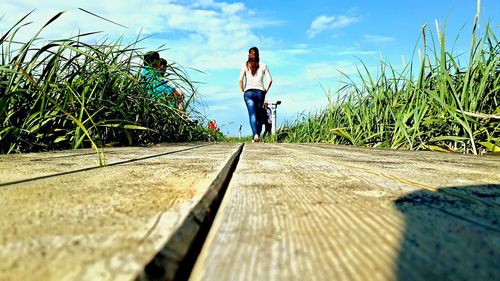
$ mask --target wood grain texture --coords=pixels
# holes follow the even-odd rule
[[[59,174],[74,171],[99,167],[99,160],[96,151],[92,149],[79,149],[77,150],[67,150],[48,152],[18,154],[0,155],[0,186],[7,185],[14,182],[23,181],[40,177],[55,176]],[[138,159],[159,154],[173,153],[179,151],[187,150],[201,146],[205,146],[208,144],[194,144],[164,144],[146,147],[118,147],[106,148],[104,151],[104,160],[107,165],[111,165],[135,159]]]
[[[190,278],[194,280],[500,280],[500,234],[498,205],[500,194],[500,162],[498,158],[474,157],[452,154],[365,149],[323,145],[273,144],[253,144],[245,146],[239,163],[208,237]]]
[[[73,174],[57,176],[23,183],[7,185],[0,188],[0,280],[132,280],[163,246],[204,196],[208,188],[238,148],[239,144],[218,144],[122,164]],[[161,149],[154,149],[146,155],[161,153]]]

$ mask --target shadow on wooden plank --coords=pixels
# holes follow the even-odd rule
[[[397,262],[397,280],[500,280],[500,185],[496,184],[440,188],[438,193],[424,190],[412,193],[399,198],[395,202],[396,207],[404,216],[406,226]],[[449,196],[450,193],[457,195],[463,194],[468,197]]]

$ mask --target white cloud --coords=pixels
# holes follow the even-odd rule
[[[377,55],[380,53],[377,51],[370,51],[351,49],[350,51],[349,49],[347,50],[338,51],[334,52],[335,55],[348,56],[372,56]]]
[[[363,37],[363,41],[368,43],[377,44],[390,44],[395,42],[397,40],[393,37],[384,36],[378,35],[372,35],[364,34]]]
[[[215,2],[212,0],[201,0],[194,3],[193,7],[210,8],[220,9],[224,14],[227,14],[232,15],[245,10],[246,8],[244,4],[242,3],[227,3],[223,2],[221,3]]]
[[[1,22],[0,33],[4,32],[9,27],[32,9],[38,9],[26,20],[35,22],[30,26],[23,29],[26,38],[17,37],[17,41],[23,41],[31,36],[53,16],[58,12],[69,9],[63,16],[49,26],[41,35],[47,39],[62,39],[82,32],[99,31],[104,31],[102,35],[94,37],[96,41],[104,36],[114,39],[124,35],[125,43],[133,41],[141,31],[143,36],[154,35],[141,45],[158,46],[165,44],[173,60],[185,65],[206,70],[233,67],[239,67],[240,61],[245,58],[248,47],[255,45],[261,45],[272,40],[256,35],[256,30],[265,26],[280,24],[254,16],[255,20],[249,22],[248,18],[253,12],[241,2],[229,3],[210,0],[189,1],[159,0],[149,0],[146,5],[143,1],[131,0],[126,3],[114,0],[102,1],[93,0],[87,1],[67,1],[55,0],[42,3],[38,0],[16,1],[8,0],[0,2],[0,11],[9,11]],[[77,9],[78,6],[98,15],[128,27],[124,28],[93,16]]]
[[[319,81],[327,79],[338,79],[341,73],[348,75],[352,75],[357,73],[356,65],[350,61],[337,61],[329,63],[318,63],[310,64],[306,66],[305,72],[308,78]]]
[[[311,53],[311,50],[307,48],[296,48],[292,49],[289,49],[282,51],[288,54],[297,55],[306,54]]]
[[[339,28],[351,25],[355,23],[359,22],[359,18],[342,15],[338,16],[327,16],[323,15],[314,19],[310,27],[307,32],[309,38],[313,38],[319,33],[325,30]]]

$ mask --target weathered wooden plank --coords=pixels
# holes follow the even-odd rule
[[[65,173],[99,167],[99,162],[98,155],[95,150],[89,149],[81,149],[77,150],[68,150],[49,152],[0,155],[0,186],[15,182]],[[207,145],[208,144],[163,144],[149,147],[136,147],[132,148],[128,147],[118,147],[106,148],[104,151],[104,160],[107,165],[111,165],[134,159],[138,159],[152,156],[158,154],[172,153]]]
[[[199,207],[194,214],[192,209],[200,206],[200,201],[208,208],[207,194],[213,198],[212,184],[239,148],[239,144],[217,144],[170,154],[161,154],[161,149],[153,149],[159,156],[113,166],[4,186],[0,190],[0,280],[132,280],[182,226],[189,216],[203,216]]]
[[[465,187],[496,185],[500,183],[500,156],[481,156],[454,154],[448,154],[426,151],[410,151],[358,148],[350,146],[339,147],[330,145],[315,144],[302,146],[310,155],[331,157],[331,162],[352,171],[354,175],[359,174],[365,178],[392,183],[392,187],[398,186],[403,189],[407,186],[443,193],[495,207],[500,207],[500,190],[496,188],[482,188],[480,193],[477,189]],[[352,159],[344,162],[343,159]]]
[[[191,276],[189,280],[498,280],[500,276],[500,235],[498,203],[500,162],[493,158],[471,157],[453,154],[391,151],[316,145],[254,144],[245,146],[239,163]]]

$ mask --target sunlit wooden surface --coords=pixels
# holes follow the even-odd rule
[[[500,162],[498,157],[486,157],[428,152],[416,152],[366,149],[325,145],[273,144],[246,144],[239,163],[203,249],[196,264],[190,280],[500,280]]]
[[[204,194],[220,170],[238,148],[238,144],[200,145],[168,145],[160,147],[116,149],[117,153],[107,155],[116,160],[143,159],[117,165],[68,174],[56,175],[47,178],[0,186],[0,280],[132,280],[162,247],[173,232],[177,230],[187,215]],[[36,166],[40,172],[30,173],[28,168],[22,175],[15,175],[3,181],[9,182],[13,179],[29,180],[31,176],[48,175],[69,171],[73,168],[96,165],[96,158],[93,154],[80,155],[82,151],[69,151],[53,154],[33,154],[8,156],[11,160],[1,162],[3,167],[21,165],[23,161],[30,164],[29,159],[36,159]],[[16,158],[22,159],[17,163]]]
[[[500,280],[500,158],[431,152],[386,150],[317,144],[286,144],[246,143],[238,160],[241,143],[200,143],[196,144],[169,144],[143,148],[111,148],[106,151],[107,167],[99,168],[97,157],[92,150],[84,150],[0,156],[0,280],[134,280],[145,266],[186,223],[186,218],[202,200],[214,182],[224,180],[221,175],[231,161],[238,161],[224,198],[199,255],[190,276],[190,280]],[[203,203],[206,212],[211,212],[208,204]]]

